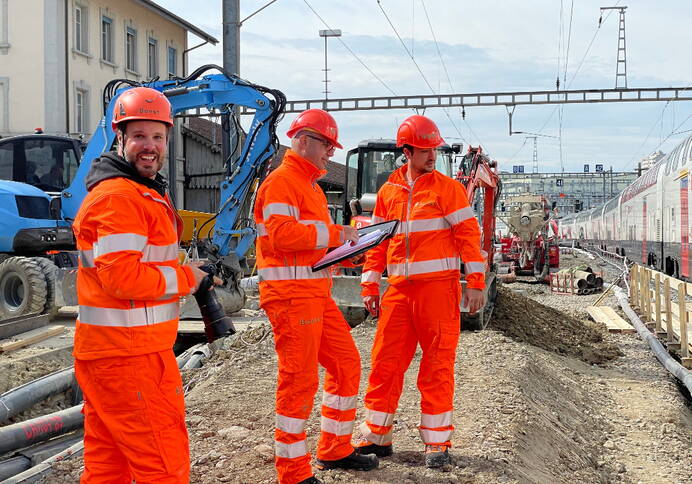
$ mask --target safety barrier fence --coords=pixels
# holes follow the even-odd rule
[[[631,267],[630,276],[629,297],[631,306],[636,309],[642,320],[655,335],[666,344],[668,351],[678,354],[682,365],[689,369],[692,369],[692,363],[689,331],[691,327],[689,323],[692,310],[692,303],[687,302],[688,295],[692,296],[692,284],[672,277],[657,271],[636,264]]]

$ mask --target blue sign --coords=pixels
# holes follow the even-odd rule
[[[563,179],[558,178],[557,180],[556,178],[556,186],[561,187],[563,186]]]
[[[524,173],[524,166],[522,165],[513,165],[513,173]]]
[[[598,172],[603,172],[603,165],[601,164],[596,164],[595,167],[595,171]]]
[[[590,170],[589,171],[589,166],[588,164],[584,164],[584,173],[588,173]]]

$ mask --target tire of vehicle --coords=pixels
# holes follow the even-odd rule
[[[26,314],[40,313],[45,309],[47,295],[46,280],[41,267],[35,258],[19,257],[10,257],[0,264],[0,318],[6,318],[20,316]]]
[[[46,303],[44,307],[44,313],[48,314],[52,317],[58,314],[58,308],[55,301],[56,283],[56,276],[58,269],[56,265],[49,259],[41,257],[33,258],[40,266],[46,280],[46,286],[47,290]]]

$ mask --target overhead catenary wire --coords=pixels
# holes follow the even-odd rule
[[[388,85],[371,69],[365,63],[345,42],[341,37],[335,37],[360,64],[379,82],[394,96],[398,96],[398,94]],[[319,14],[310,4],[307,0],[303,0],[306,5],[313,13],[323,24],[327,29],[332,30],[332,28]]]

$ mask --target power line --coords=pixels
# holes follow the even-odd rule
[[[392,89],[378,76],[370,69],[360,57],[356,55],[354,51],[349,47],[341,37],[335,37],[348,51],[358,62],[394,96],[398,96],[398,94]],[[329,30],[334,30],[327,23],[315,10],[308,2],[307,0],[304,0],[304,2],[308,7]]]

